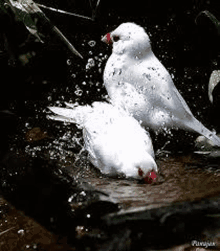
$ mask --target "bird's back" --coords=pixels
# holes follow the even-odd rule
[[[104,76],[105,85],[112,100],[115,103],[123,104],[127,109],[137,119],[142,122],[143,125],[158,130],[162,127],[174,127],[176,126],[181,127],[181,120],[190,119],[192,113],[184,100],[177,90],[169,73],[151,51],[145,58],[138,59],[130,59],[125,56],[127,55],[120,55],[112,54],[107,63]],[[177,103],[179,107],[175,107]],[[185,118],[181,115],[185,114]],[[122,64],[117,62],[124,62]]]

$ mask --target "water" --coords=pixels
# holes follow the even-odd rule
[[[101,178],[94,175],[89,175],[88,181],[94,186],[107,193],[110,193],[111,197],[118,201],[121,205],[122,208],[137,207],[149,205],[149,208],[154,207],[159,207],[164,204],[168,204],[175,201],[187,201],[210,196],[215,194],[219,194],[220,189],[218,184],[220,180],[220,169],[217,164],[219,162],[214,163],[204,162],[204,157],[193,155],[195,154],[187,155],[172,155],[168,154],[168,156],[160,157],[156,156],[157,164],[159,168],[159,174],[156,182],[151,185],[147,184],[140,184],[138,181],[122,179],[112,179],[101,176]]]
[[[73,172],[79,177],[84,177],[85,180],[98,189],[109,194],[111,198],[119,203],[121,209],[129,209],[142,207],[146,207],[150,209],[168,205],[177,201],[198,201],[202,198],[218,195],[220,192],[219,184],[220,180],[220,169],[217,165],[216,161],[210,160],[203,156],[192,154],[172,154],[168,152],[160,152],[160,156],[156,156],[159,173],[157,181],[152,184],[141,184],[135,180],[129,180],[121,178],[109,178],[101,174],[89,163],[84,152],[80,155],[72,162]],[[63,249],[73,250],[65,243],[65,239],[60,239],[54,235],[32,219],[26,216],[12,207],[2,197],[0,200],[0,210],[1,220],[0,229],[1,247],[4,251],[10,242],[10,250],[16,247],[19,250],[39,250],[40,246],[44,250],[56,250]],[[85,234],[93,234],[98,236],[101,233],[96,229],[87,229],[83,226],[77,226],[76,231],[80,239]],[[220,241],[220,236],[215,241]],[[71,162],[69,158],[67,165]],[[66,168],[64,163],[63,168]],[[175,250],[170,248],[169,250]],[[2,231],[9,230],[6,232]]]

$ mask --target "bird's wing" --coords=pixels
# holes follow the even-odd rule
[[[102,168],[103,163],[102,163],[100,158],[96,156],[96,154],[94,150],[94,145],[93,138],[94,134],[92,137],[91,132],[90,132],[84,128],[83,129],[84,146],[87,151],[88,151],[89,155],[89,159],[90,161],[93,165],[101,170]]]
[[[174,85],[173,92],[174,94],[182,105],[185,111],[192,116],[193,116],[192,113],[187,104],[179,92]]]

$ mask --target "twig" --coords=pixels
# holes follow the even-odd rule
[[[97,0],[96,6],[93,12],[92,11],[93,15],[92,13],[92,18],[94,21],[96,14],[97,10],[100,3],[100,0]]]
[[[24,20],[25,15],[26,16],[30,19],[30,14],[37,14],[42,23],[49,28],[51,32],[55,33],[59,38],[71,51],[73,53],[83,59],[82,55],[78,52],[75,48],[62,33],[57,27],[53,25],[50,21],[33,0],[20,0],[16,1],[10,0],[6,0],[9,5],[12,9],[16,16],[20,16],[21,19],[26,27],[32,34],[36,36],[37,35],[37,26],[35,25],[34,29]],[[33,30],[36,31],[33,34]]]
[[[0,236],[6,233],[12,229],[16,228],[14,227],[12,227],[6,230],[1,232],[0,235]]]
[[[90,6],[93,11],[93,8],[91,0],[89,0]]]
[[[47,7],[47,6],[36,3],[38,7],[39,7],[51,10],[52,11],[58,12],[64,14],[66,14],[82,18],[90,20],[94,20],[92,18],[77,14],[65,11],[58,9],[53,8],[51,7]]]

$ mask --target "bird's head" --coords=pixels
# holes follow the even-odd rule
[[[102,41],[108,44],[113,44],[113,53],[120,54],[124,54],[128,55],[137,59],[146,56],[151,49],[150,40],[144,29],[138,25],[131,23],[127,22],[129,23],[124,23],[122,24],[113,31],[109,33],[106,34],[102,39]]]
[[[140,162],[136,164],[136,167],[138,171],[139,180],[140,179],[144,180],[145,183],[150,183],[156,179],[155,171],[156,172],[158,171],[157,166],[155,161],[153,157],[149,155],[144,159]]]

